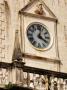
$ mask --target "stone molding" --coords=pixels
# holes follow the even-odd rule
[[[25,63],[24,62],[20,62],[16,60],[11,63],[1,62],[0,63],[0,68],[4,68],[7,69],[16,67],[19,68],[23,68],[23,67]]]
[[[17,67],[15,68],[19,68],[23,69],[24,72],[28,72],[32,73],[41,74],[39,75],[44,74],[50,76],[54,76],[55,77],[67,79],[67,73],[60,72],[54,71],[43,69],[36,68],[23,65],[26,64],[24,62],[20,62],[16,60],[14,62],[10,63],[0,62],[0,68],[11,69]]]

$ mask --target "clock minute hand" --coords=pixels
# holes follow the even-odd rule
[[[40,34],[39,32],[38,37],[38,38],[42,40],[47,43],[47,42]]]

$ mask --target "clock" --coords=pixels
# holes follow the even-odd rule
[[[48,49],[51,39],[50,34],[47,29],[46,26],[38,22],[34,22],[30,24],[27,28],[27,37],[29,41],[36,49],[41,50],[46,50],[47,47]]]

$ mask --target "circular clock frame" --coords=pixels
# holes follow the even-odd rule
[[[30,23],[27,27],[27,28],[26,32],[28,40],[34,49],[35,48],[37,50],[42,51],[50,49],[53,43],[53,38],[51,34],[50,34],[48,29],[47,26],[39,22],[34,22]],[[50,41],[49,40],[49,44],[45,47],[41,48],[39,48],[33,45],[29,38],[28,33],[29,29],[32,25],[36,25],[34,24],[38,24],[42,26],[43,28],[44,26],[44,29],[48,32]],[[42,38],[41,37],[41,39],[42,39]],[[44,41],[44,40],[43,39],[43,41]]]

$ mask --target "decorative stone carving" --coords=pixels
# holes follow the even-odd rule
[[[36,7],[35,13],[41,15],[45,14],[44,10],[43,9],[42,4],[38,4]]]
[[[20,85],[23,85],[23,70],[19,68],[16,68],[16,83]]]
[[[9,71],[6,69],[1,69],[0,72],[0,84],[4,85],[2,84],[8,84],[9,82]]]
[[[27,72],[24,72],[24,82],[23,80],[24,84],[24,85],[22,86],[27,87]]]
[[[54,90],[58,90],[57,86],[57,82],[55,80],[54,82]]]
[[[48,90],[48,80],[47,76],[36,74],[28,73],[24,72],[24,86],[26,87],[30,87],[35,89],[36,90]]]

